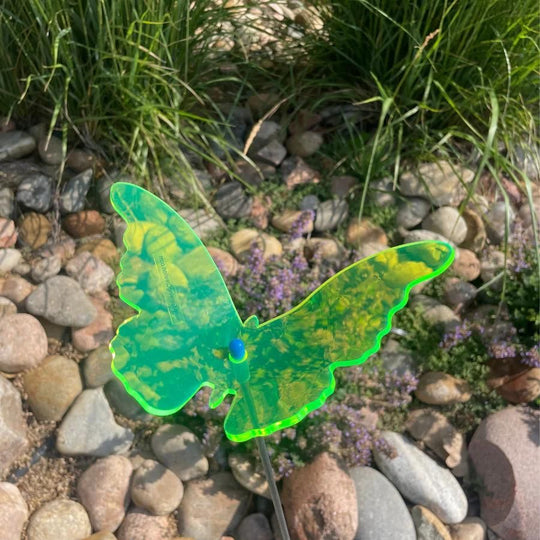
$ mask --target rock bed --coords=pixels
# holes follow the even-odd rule
[[[170,540],[181,535],[199,540],[218,539],[227,533],[237,540],[274,539],[276,526],[264,479],[244,455],[232,455],[225,459],[206,456],[204,444],[185,426],[165,424],[142,411],[111,374],[108,344],[114,333],[112,306],[118,293],[114,284],[124,224],[112,211],[107,195],[113,180],[85,149],[71,149],[59,189],[54,179],[62,159],[60,140],[46,137],[42,126],[25,131],[11,129],[0,134],[0,366],[0,452],[4,481],[0,485],[0,527],[6,539],[53,540],[69,539]],[[395,450],[394,460],[376,449],[375,466],[349,469],[326,452],[282,481],[282,499],[293,538],[415,539],[515,538],[513,530],[525,531],[519,538],[537,538],[539,514],[534,512],[538,479],[538,410],[512,405],[486,418],[469,443],[436,409],[437,405],[465,402],[472,396],[466,383],[444,372],[428,372],[421,375],[415,397],[430,407],[413,412],[407,422],[409,436],[383,431],[382,438]],[[249,153],[260,169],[238,161],[237,172],[247,185],[258,187],[277,178],[291,194],[297,185],[328,183],[331,195],[325,201],[310,193],[296,207],[273,213],[271,197],[253,196],[242,184],[201,163],[194,163],[199,182],[206,190],[220,219],[245,219],[252,224],[231,234],[229,252],[214,247],[210,251],[219,266],[229,277],[240,269],[254,241],[261,247],[265,258],[280,257],[286,247],[276,230],[287,234],[297,228],[295,248],[307,253],[318,250],[323,261],[339,258],[344,247],[331,232],[345,226],[345,244],[365,257],[388,246],[387,232],[367,220],[349,216],[350,195],[359,190],[359,181],[351,176],[330,177],[306,164],[323,142],[324,127],[332,112],[317,115],[302,110],[285,133],[280,124],[267,119],[253,134]],[[457,210],[474,175],[471,169],[444,161],[423,164],[401,175],[398,192],[384,179],[373,184],[370,196],[377,206],[397,205],[396,233],[403,242],[442,238],[458,247],[451,274],[444,278],[445,305],[423,295],[419,286],[410,303],[423,308],[426,319],[454,330],[465,316],[478,316],[480,308],[469,309],[478,295],[474,280],[490,281],[503,266],[504,205],[476,194],[463,212]],[[512,403],[528,402],[540,395],[540,368],[530,368],[522,378],[501,381],[501,394]],[[223,223],[217,216],[179,204],[179,212],[204,240],[220,229]],[[524,238],[532,239],[531,210],[518,193],[512,193],[511,221],[519,224]],[[463,491],[463,477],[470,478],[469,458],[491,492],[481,495],[481,511]],[[256,103],[273,101],[267,96],[238,109],[240,148],[248,135]],[[540,214],[540,189],[534,183],[535,211]],[[173,203],[184,195],[170,185]]]

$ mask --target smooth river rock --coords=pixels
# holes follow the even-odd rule
[[[135,436],[130,429],[119,426],[115,420],[102,388],[88,389],[80,394],[63,420],[58,430],[56,447],[59,452],[66,455],[91,455],[101,457],[107,456],[113,453],[119,453],[128,450]]]
[[[466,517],[468,504],[466,496],[458,482],[451,472],[438,464],[414,445],[407,437],[394,432],[384,431],[380,436],[388,445],[394,449],[397,455],[393,458],[388,457],[385,453],[380,450],[374,449],[374,457],[378,467],[400,492],[405,497],[411,502],[425,506],[444,522],[449,524],[461,522]]]
[[[358,526],[354,540],[416,540],[415,528],[407,507],[399,492],[385,476],[375,469],[370,467],[355,467],[348,472],[355,484],[357,498],[358,518]]]

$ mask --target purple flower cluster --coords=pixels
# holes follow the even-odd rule
[[[298,239],[310,229],[310,225],[314,222],[315,212],[312,210],[304,210],[298,218],[294,221],[289,230],[289,235],[292,240]]]
[[[461,343],[465,340],[471,337],[473,329],[471,323],[467,321],[463,321],[458,325],[454,328],[448,332],[444,334],[439,346],[446,349],[450,349]]]
[[[236,276],[228,278],[233,290],[233,295],[240,300],[239,307],[244,308],[246,317],[253,314],[264,320],[274,317],[289,310],[336,271],[332,268],[320,266],[320,258],[316,255],[309,264],[303,253],[297,250],[286,250],[281,258],[271,257],[265,261],[262,250],[257,244],[253,244],[246,262],[241,268]]]
[[[323,451],[329,451],[342,457],[349,467],[360,465],[368,465],[371,461],[371,451],[377,439],[376,431],[365,426],[365,418],[363,412],[344,403],[332,402],[324,405],[309,415],[311,422],[306,431],[306,435],[310,441],[310,451],[314,454]]]

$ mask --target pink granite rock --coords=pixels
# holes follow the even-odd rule
[[[481,502],[481,516],[489,527],[504,540],[538,540],[540,536],[540,509],[539,496],[540,474],[540,412],[527,407],[508,407],[487,417],[476,430],[469,446],[469,455],[485,488],[480,492]]]
[[[316,457],[314,461],[305,467],[296,470],[284,480],[283,486],[282,501],[291,535],[295,540],[352,540],[355,536],[358,523],[356,493],[354,483],[343,465],[328,453],[322,453]]]

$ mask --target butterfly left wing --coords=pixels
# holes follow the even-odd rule
[[[311,411],[321,406],[334,389],[334,368],[360,364],[379,349],[382,337],[390,331],[392,316],[407,303],[410,289],[416,284],[442,273],[452,262],[454,255],[452,247],[446,243],[429,241],[409,244],[389,249],[354,264],[335,275],[315,291],[302,303],[287,313],[257,327],[246,326],[241,335],[246,348],[249,377],[237,393],[225,422],[225,430],[230,440],[241,441],[257,436],[263,436],[297,423]]]
[[[113,355],[113,370],[126,388],[148,412],[158,415],[171,414],[180,408],[204,385],[212,386],[211,404],[216,406],[230,390],[232,377],[227,361],[227,346],[238,335],[242,325],[220,273],[207,250],[185,221],[168,205],[147,191],[135,185],[118,182],[111,187],[111,201],[117,211],[128,224],[123,240],[127,250],[120,261],[121,271],[117,279],[121,298],[139,313],[122,324],[111,344]]]

